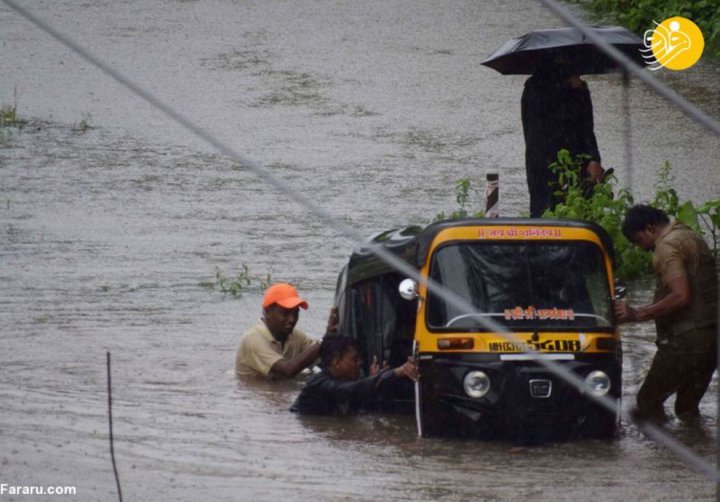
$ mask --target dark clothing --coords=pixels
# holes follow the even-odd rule
[[[661,344],[653,359],[650,370],[637,396],[638,410],[644,418],[664,418],[663,403],[676,391],[675,412],[678,417],[684,419],[691,419],[699,416],[699,404],[709,385],[716,365],[715,329],[698,330],[694,334],[698,341],[691,347],[696,348],[700,345],[705,347],[705,352],[684,352]],[[687,343],[694,343],[689,339]]]
[[[562,149],[568,149],[574,159],[577,154],[586,154],[590,156],[590,160],[601,161],[594,132],[593,112],[590,92],[585,84],[576,89],[571,87],[567,78],[547,73],[537,73],[526,81],[521,103],[522,122],[526,148],[526,170],[530,199],[530,217],[540,217],[546,209],[552,208],[559,201],[549,183],[557,181],[556,175],[549,169],[549,165],[557,161],[557,152]]]
[[[381,388],[385,382],[394,378],[394,369],[386,369],[373,376],[353,381],[342,381],[334,379],[329,373],[324,370],[320,373],[309,378],[289,411],[305,414],[332,415],[347,415],[356,413],[362,410],[371,410],[376,406]]]

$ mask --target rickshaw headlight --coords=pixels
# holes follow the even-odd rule
[[[585,381],[590,388],[590,393],[596,396],[604,396],[609,392],[611,385],[610,377],[604,372],[599,370],[596,370],[591,372],[586,376]]]
[[[487,374],[482,371],[475,370],[467,373],[463,380],[463,386],[467,395],[473,398],[480,398],[486,395],[489,391],[491,386],[490,379]]]

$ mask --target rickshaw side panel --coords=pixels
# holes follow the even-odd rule
[[[370,366],[375,359],[381,367],[386,364],[392,367],[399,366],[412,355],[413,333],[417,309],[415,305],[402,299],[398,292],[399,283],[405,277],[392,272],[373,276],[346,286],[344,291],[339,292],[336,302],[339,308],[339,334],[356,339],[363,356],[365,373],[369,374]],[[414,388],[410,380],[393,380],[384,385],[380,403],[382,410],[406,413],[414,413]]]

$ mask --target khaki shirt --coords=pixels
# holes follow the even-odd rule
[[[283,345],[274,338],[262,320],[246,332],[241,339],[236,356],[235,372],[237,376],[258,376],[271,377],[270,372],[272,366],[280,360],[293,358],[309,347],[318,343],[318,341],[306,335],[302,331],[294,329]]]
[[[657,279],[654,302],[658,301],[670,292],[668,285],[671,280],[684,276],[689,279],[691,290],[691,304],[676,312],[656,319],[658,343],[669,343],[673,342],[684,345],[687,351],[693,351],[692,345],[703,344],[696,340],[689,341],[699,329],[716,325],[718,294],[718,279],[714,259],[705,241],[694,231],[680,222],[675,221],[667,226],[661,233],[656,242],[653,258],[653,266]]]
[[[653,257],[653,267],[656,274],[661,280],[661,286],[668,284],[670,280],[684,276],[694,276],[698,270],[700,257],[706,245],[690,228],[675,220],[664,228],[657,240]]]

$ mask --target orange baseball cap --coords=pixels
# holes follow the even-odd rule
[[[275,303],[284,308],[291,309],[298,307],[298,306],[306,310],[308,309],[308,303],[299,296],[295,287],[287,283],[278,283],[271,286],[266,290],[263,301],[263,308],[267,308]]]

